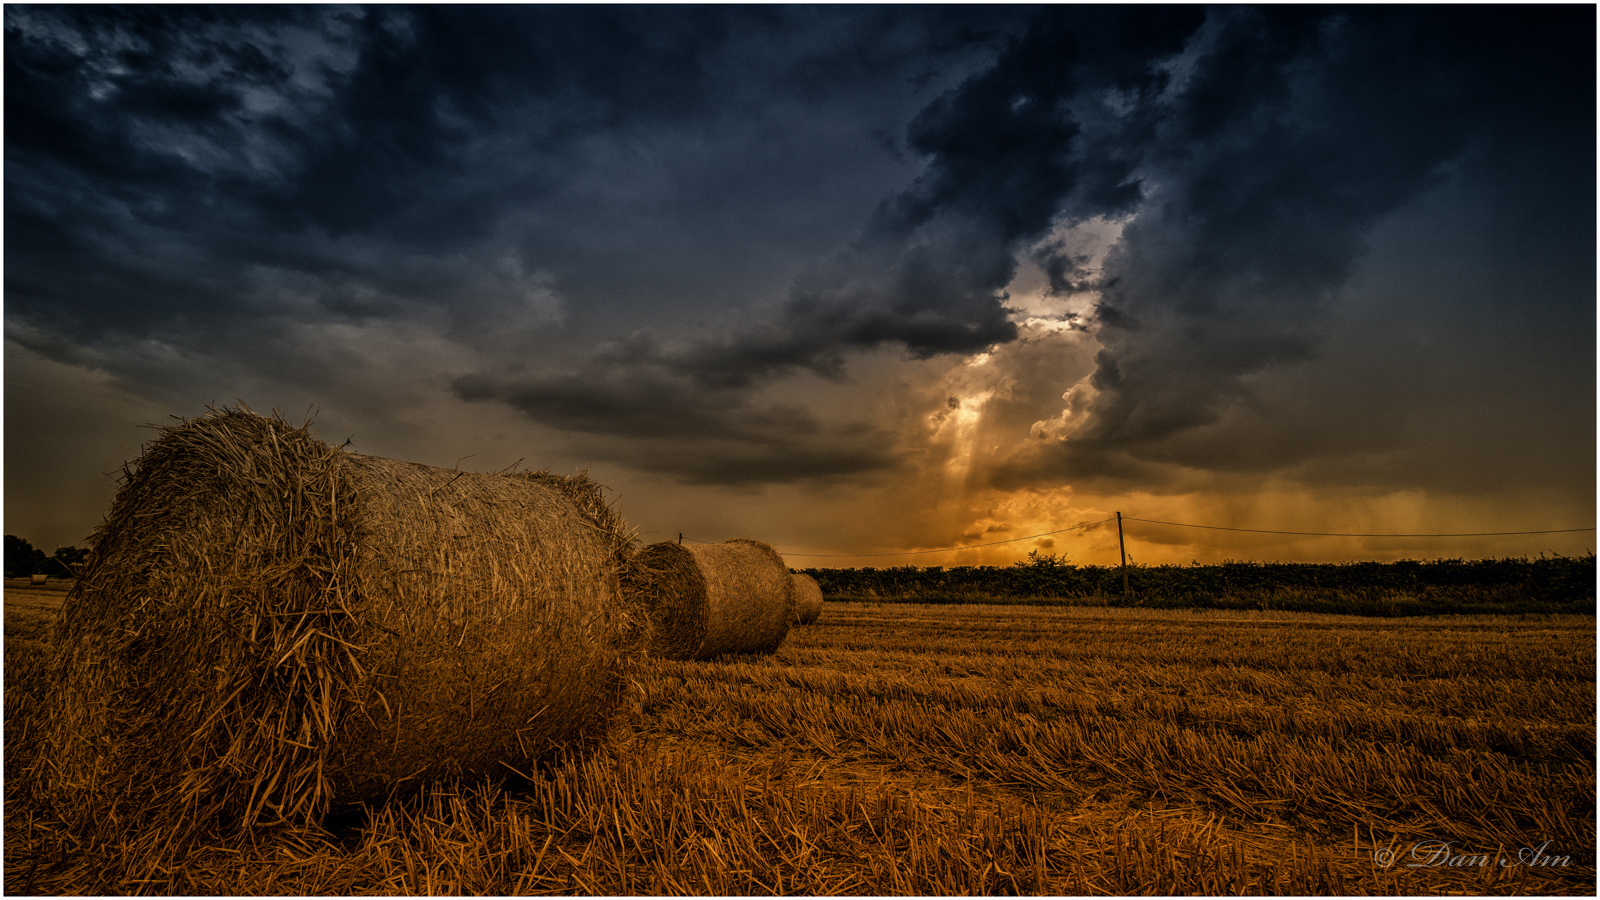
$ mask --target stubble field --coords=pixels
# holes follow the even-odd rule
[[[776,654],[699,663],[651,661],[639,675],[635,698],[604,751],[497,785],[443,785],[375,810],[330,821],[331,832],[263,832],[251,844],[209,848],[153,871],[122,866],[114,853],[87,854],[7,776],[5,882],[8,893],[406,894],[551,893],[624,894],[1591,894],[1595,891],[1595,620],[1592,616],[1367,618],[1293,613],[953,605],[828,603],[820,623],[795,628]],[[49,694],[35,679],[55,594],[8,586],[6,597],[6,771],[29,749],[27,721]]]

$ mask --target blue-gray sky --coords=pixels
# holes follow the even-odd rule
[[[5,8],[6,529],[46,547],[83,541],[115,489],[115,471],[151,434],[134,426],[236,402],[315,419],[323,436],[368,452],[448,466],[590,468],[647,538],[756,536],[794,555],[886,553],[1008,539],[1112,514],[1248,528],[1366,532],[1514,531],[1595,524],[1595,11],[1593,7],[787,6],[9,6]],[[1590,550],[1594,534],[1458,540],[1277,538],[1145,526],[1130,532],[1136,560],[1509,555]],[[1035,548],[1101,563],[1116,537],[1106,529],[906,562],[1006,561]]]

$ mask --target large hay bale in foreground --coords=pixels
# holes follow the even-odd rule
[[[786,564],[771,546],[754,540],[732,539],[722,544],[685,546],[671,541],[652,544],[642,549],[634,558],[623,580],[624,592],[639,597],[639,605],[648,608],[653,632],[650,654],[675,659],[705,659],[725,653],[771,652],[782,642],[794,620],[795,593]]]
[[[792,578],[795,586],[796,596],[796,624],[812,624],[820,618],[823,606],[823,593],[817,582],[810,576],[803,574],[793,574]]]
[[[40,787],[63,808],[82,808],[102,822],[154,819],[175,830],[315,821],[335,801],[364,801],[441,776],[502,773],[603,735],[647,634],[647,619],[618,593],[618,573],[633,547],[631,534],[586,476],[467,473],[344,452],[275,417],[230,408],[165,429],[128,468],[61,618],[56,679],[58,705],[47,723]]]

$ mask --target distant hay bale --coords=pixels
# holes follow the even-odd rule
[[[604,735],[648,634],[645,615],[618,594],[618,575],[635,542],[589,478],[536,473],[476,474],[344,452],[279,419],[228,408],[166,428],[129,466],[61,616],[54,713],[47,723],[40,778],[44,791],[104,822],[156,817],[175,830],[314,822],[335,802],[364,801],[442,776],[506,773]]]
[[[811,576],[796,573],[792,576],[796,594],[796,624],[812,624],[819,619],[823,606],[823,594],[819,585]]]
[[[770,545],[747,539],[732,539],[722,544],[686,546],[668,541],[645,546],[634,558],[623,580],[624,592],[639,597],[638,605],[648,609],[653,627],[652,655],[676,659],[705,659],[725,653],[771,652],[782,642],[793,622],[795,595],[786,564]]]

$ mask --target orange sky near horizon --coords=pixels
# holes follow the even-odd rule
[[[684,484],[569,453],[540,459],[512,416],[499,421],[452,420],[444,408],[412,418],[436,424],[412,428],[408,440],[373,443],[349,417],[323,414],[315,421],[319,435],[336,443],[351,435],[359,451],[445,466],[492,472],[524,457],[530,465],[564,471],[586,468],[605,485],[643,543],[686,537],[710,542],[745,536],[773,543],[794,567],[1010,565],[1037,551],[1080,564],[1113,565],[1120,561],[1115,521],[1047,536],[1043,533],[1123,515],[1127,557],[1137,564],[1215,563],[1230,560],[1305,562],[1577,555],[1594,552],[1595,532],[1443,538],[1337,537],[1250,533],[1157,525],[1137,519],[1245,529],[1366,534],[1516,531],[1580,527],[1593,522],[1593,496],[1547,488],[1518,488],[1475,493],[1304,484],[1280,475],[1206,474],[1162,491],[1102,490],[1061,486],[1004,491],[985,484],[985,469],[1028,440],[1026,428],[1013,428],[1005,445],[991,441],[987,453],[975,448],[985,422],[981,405],[964,416],[942,416],[937,399],[954,380],[971,377],[969,364],[877,361],[878,368],[899,369],[904,389],[898,396],[875,395],[866,405],[902,408],[898,441],[905,464],[889,473],[871,473],[846,481],[737,487]],[[166,419],[161,411],[101,378],[14,350],[7,357],[7,431],[38,427],[64,434],[51,476],[29,485],[8,484],[5,528],[45,549],[84,542],[110,500],[118,471],[155,432],[138,426]],[[853,385],[829,385],[833,391],[860,399],[887,374],[868,371]],[[8,467],[15,469],[20,442],[7,441]]]

